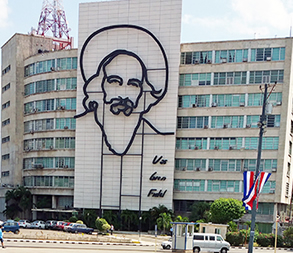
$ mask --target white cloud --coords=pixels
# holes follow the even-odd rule
[[[8,15],[9,13],[8,0],[0,0],[0,27],[6,27],[8,24]]]
[[[183,23],[203,28],[208,32],[220,31],[224,34],[232,34],[245,37],[249,36],[251,38],[255,35],[258,37],[272,37],[276,35],[283,36],[287,36],[289,33],[290,25],[292,25],[293,13],[293,5],[292,0],[230,0],[229,6],[225,5],[222,9],[217,12],[221,14],[208,16],[207,15],[203,16],[197,15],[196,17],[189,14],[183,16]]]

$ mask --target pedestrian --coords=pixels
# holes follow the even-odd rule
[[[114,227],[113,224],[111,224],[110,228],[110,232],[112,236],[113,234]]]
[[[3,248],[5,248],[3,239],[3,235],[2,228],[3,230],[3,225],[0,225],[0,239],[2,247]]]

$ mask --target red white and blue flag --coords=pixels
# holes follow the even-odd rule
[[[254,179],[254,172],[252,171],[246,171],[243,173],[244,179],[244,195],[242,200],[246,210],[252,210],[253,206],[253,202],[259,195],[265,184],[269,178],[271,174],[271,173],[264,172],[260,172],[255,180]],[[259,179],[261,181],[258,183]]]

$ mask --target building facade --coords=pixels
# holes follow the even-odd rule
[[[243,171],[256,169],[256,165],[259,131],[258,124],[262,109],[264,84],[270,84],[268,101],[270,109],[267,114],[266,131],[263,138],[261,170],[272,173],[259,198],[257,221],[262,231],[269,231],[277,213],[284,220],[291,217],[292,179],[291,161],[292,145],[292,90],[291,86],[292,52],[292,38],[192,43],[180,44],[181,0],[144,1],[107,1],[80,4],[79,41],[78,49],[55,51],[53,39],[30,35],[15,34],[2,48],[2,159],[1,184],[4,191],[23,184],[33,192],[34,218],[40,218],[44,211],[53,218],[55,212],[72,212],[72,207],[106,210],[130,210],[143,211],[162,204],[178,213],[188,215],[192,204],[197,201],[213,201],[221,197],[241,200],[243,196]],[[241,221],[250,219],[248,213]]]
[[[54,51],[55,46],[52,39],[38,36],[15,34],[2,48],[2,161],[1,183],[3,188],[9,189],[18,185],[23,185],[29,188],[33,195],[33,219],[55,217],[52,212],[58,210],[62,212],[73,208],[74,167],[75,163],[74,153],[75,147],[75,121],[74,117],[76,108],[77,60],[77,49],[70,50]],[[45,209],[49,212],[49,217],[39,217]]]
[[[271,223],[276,215],[289,216],[289,204],[291,203],[292,189],[291,153],[292,145],[292,84],[291,72],[292,64],[292,38],[272,39],[216,42],[182,44],[179,84],[178,111],[176,143],[176,151],[174,185],[174,211],[188,212],[194,201],[212,201],[220,197],[242,199],[243,195],[243,171],[248,170],[255,171],[258,145],[259,131],[258,123],[262,111],[264,84],[269,84],[268,102],[272,112],[267,113],[265,133],[263,137],[262,152],[260,170],[272,173],[259,198],[259,204],[257,222],[264,223]],[[243,220],[248,219],[250,215],[246,215]]]

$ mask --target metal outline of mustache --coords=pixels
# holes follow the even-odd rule
[[[104,27],[92,33],[86,40],[81,50],[80,57],[80,68],[82,77],[84,81],[83,92],[85,96],[83,99],[82,104],[85,110],[85,111],[79,114],[74,116],[74,118],[79,118],[85,115],[90,112],[94,112],[95,121],[99,126],[102,132],[103,137],[106,144],[110,151],[114,154],[120,156],[126,155],[132,144],[139,128],[142,120],[149,125],[150,128],[158,134],[163,135],[174,135],[174,132],[161,132],[152,125],[148,120],[143,117],[143,115],[149,112],[152,107],[156,105],[162,100],[166,93],[168,88],[169,70],[167,57],[164,48],[160,42],[151,32],[144,28],[139,26],[126,24],[119,25],[115,25]],[[142,83],[144,80],[151,89],[150,93],[153,97],[157,99],[155,102],[149,104],[144,110],[139,113],[139,118],[137,124],[134,129],[133,133],[126,147],[122,153],[117,152],[112,146],[109,142],[103,126],[98,119],[97,110],[99,105],[97,101],[90,101],[88,107],[86,103],[89,97],[87,92],[87,88],[89,84],[92,80],[100,75],[101,68],[103,69],[104,75],[102,83],[102,88],[104,95],[103,103],[109,104],[104,100],[107,95],[104,89],[104,83],[106,78],[105,71],[105,64],[108,65],[114,58],[120,54],[124,54],[136,58],[142,66]],[[118,28],[131,28],[142,31],[146,33],[156,42],[160,49],[164,58],[165,68],[163,68],[165,71],[165,87],[162,93],[162,89],[156,90],[154,86],[150,83],[147,77],[147,70],[142,60],[134,53],[126,50],[120,49],[114,51],[109,54],[101,61],[95,74],[86,79],[83,66],[83,59],[86,47],[92,38],[100,33],[109,30],[116,29]],[[143,93],[142,87],[140,93],[134,106],[136,109],[138,101]],[[127,115],[123,112],[126,116],[130,116],[132,114]]]

